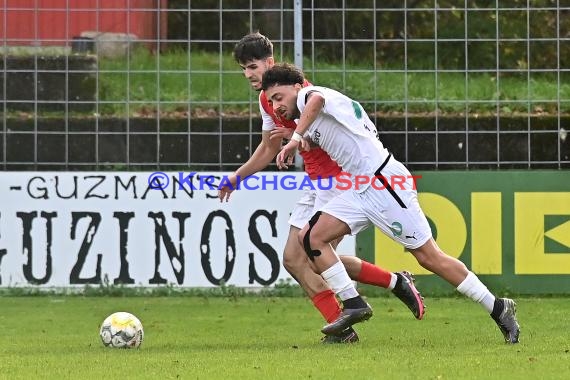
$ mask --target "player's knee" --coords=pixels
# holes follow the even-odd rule
[[[294,269],[294,261],[290,258],[284,255],[283,260],[283,265],[289,274],[291,274],[293,269]]]
[[[283,265],[289,274],[294,275],[298,272],[298,269],[300,265],[299,261],[299,255],[297,255],[291,252],[286,251],[284,254],[283,259]]]
[[[418,252],[414,255],[418,263],[419,264],[424,268],[428,269],[432,267],[433,259],[424,252]]]
[[[295,279],[297,279],[298,275],[297,277],[298,268],[292,263],[285,261],[284,261],[283,265],[288,274]]]
[[[309,257],[317,251],[321,250],[323,246],[326,242],[323,239],[322,233],[317,229],[307,229],[304,233],[299,235],[301,243],[305,251]]]
[[[438,248],[433,249],[419,249],[414,251],[414,255],[419,264],[424,268],[429,270],[434,271],[442,261],[445,254]]]
[[[320,236],[319,229],[315,227],[320,216],[321,216],[321,212],[319,211],[310,219],[308,223],[299,233],[299,239],[301,244],[310,260],[312,261],[317,256],[321,256],[320,247],[322,247],[323,242]]]

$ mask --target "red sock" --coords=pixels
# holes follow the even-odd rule
[[[385,270],[377,266],[366,261],[362,260],[362,265],[361,270],[358,276],[357,281],[362,283],[388,288],[390,284],[392,276],[391,272]]]
[[[319,311],[328,323],[334,321],[341,313],[340,305],[333,291],[331,290],[326,290],[317,294],[311,298],[314,305]]]

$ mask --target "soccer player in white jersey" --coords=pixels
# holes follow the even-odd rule
[[[294,66],[287,64],[276,64],[263,75],[262,88],[272,102],[275,112],[287,119],[298,119],[297,127],[290,142],[283,147],[276,160],[279,168],[286,168],[299,146],[304,147],[309,139],[328,153],[354,180],[351,187],[322,207],[299,233],[299,240],[317,269],[322,272],[339,266],[338,257],[329,243],[338,237],[350,233],[355,234],[373,224],[389,237],[403,245],[417,260],[419,264],[447,281],[461,293],[481,304],[497,324],[507,343],[517,343],[520,329],[516,316],[516,304],[512,299],[495,297],[479,279],[460,261],[444,253],[432,237],[431,229],[419,204],[412,176],[405,166],[394,158],[377,138],[376,128],[359,103],[332,89],[317,86],[302,88],[304,74]],[[343,314],[323,328],[324,333],[333,334],[367,318],[362,305],[355,306],[355,311],[345,304]],[[407,179],[399,186],[391,186],[389,178]],[[366,176],[372,180],[364,183],[356,180],[357,176]],[[349,281],[346,276],[346,288]]]

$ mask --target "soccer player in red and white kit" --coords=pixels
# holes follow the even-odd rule
[[[291,275],[300,284],[324,318],[329,323],[337,319],[343,313],[335,295],[342,299],[351,298],[356,291],[351,281],[348,287],[345,283],[345,278],[389,289],[407,305],[417,319],[422,319],[424,312],[424,304],[421,296],[415,287],[410,273],[406,272],[393,273],[353,256],[341,256],[342,265],[320,275],[315,273],[303,248],[299,243],[297,237],[300,230],[308,221],[314,210],[321,207],[338,194],[334,186],[328,190],[319,189],[316,183],[317,178],[334,177],[342,170],[323,150],[316,147],[301,153],[307,174],[315,183],[315,190],[306,190],[292,212],[289,221],[290,229],[283,255],[284,266]],[[272,162],[281,147],[283,138],[289,139],[296,126],[295,121],[279,118],[262,90],[259,95],[260,111],[263,119],[262,132],[262,140],[249,160],[228,177],[229,181],[233,186],[224,186],[219,189],[219,200],[228,200],[237,183],[238,178],[243,179],[264,169]],[[274,66],[273,45],[267,37],[259,33],[252,33],[245,36],[236,44],[233,55],[253,89],[260,91],[262,77],[265,71]],[[325,335],[322,341],[326,343],[350,343],[358,341],[358,336],[351,326],[334,334]],[[304,86],[311,85],[305,80]]]
[[[444,253],[433,239],[431,229],[418,201],[417,192],[406,167],[392,156],[378,138],[376,128],[360,104],[335,90],[319,86],[303,87],[304,75],[298,68],[286,63],[275,65],[263,75],[262,87],[277,113],[286,119],[293,120],[298,119],[297,127],[291,139],[277,156],[278,168],[286,168],[300,144],[306,145],[305,137],[317,144],[350,174],[367,176],[377,182],[358,187],[355,179],[352,187],[330,201],[314,214],[298,236],[308,255],[312,257],[319,273],[324,273],[340,264],[330,243],[339,237],[350,233],[354,234],[373,224],[385,234],[400,244],[414,256],[420,265],[441,277],[455,287],[461,293],[482,305],[496,323],[507,343],[518,343],[520,330],[516,315],[516,304],[512,299],[495,297],[473,272],[469,271],[463,262]],[[351,301],[352,307],[346,304],[342,315],[321,330],[326,334],[340,332],[353,324],[367,319],[367,304],[356,294]],[[387,179],[396,176],[409,179],[400,187],[391,187]]]

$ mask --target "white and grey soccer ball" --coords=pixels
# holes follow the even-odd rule
[[[100,337],[103,343],[106,347],[119,348],[138,348],[141,344],[144,337],[144,333],[142,324],[138,318],[132,314],[127,312],[115,312],[107,317],[103,322],[100,328]]]

